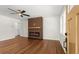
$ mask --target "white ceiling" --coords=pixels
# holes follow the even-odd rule
[[[46,17],[59,16],[61,13],[64,7],[63,5],[0,5],[0,14],[11,17],[16,18],[21,18],[17,15],[15,14],[9,14],[14,12],[7,9],[10,8],[14,10],[19,10],[17,9],[25,10],[27,14],[28,14],[32,17],[34,17],[41,16]],[[26,17],[27,17],[27,16],[26,15]]]

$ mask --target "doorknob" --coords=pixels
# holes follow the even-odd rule
[[[67,33],[65,33],[65,36],[67,36]]]

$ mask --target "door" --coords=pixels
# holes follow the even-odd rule
[[[77,30],[76,28],[77,33],[76,31],[77,35],[76,38],[77,36],[76,45],[77,45],[76,48],[76,53],[79,53],[79,12],[76,17],[76,21],[77,25],[76,23]]]
[[[68,33],[67,38],[67,53],[71,54],[74,53],[72,54],[79,53],[79,6],[74,6],[71,11],[67,16],[67,28],[66,26],[67,30],[67,35]]]
[[[73,16],[72,18],[68,19],[67,23],[68,25],[67,24],[68,28],[67,34],[69,35],[67,35],[68,41],[68,53],[72,54],[75,53],[75,45],[76,47],[75,43],[76,44],[75,40],[76,38],[75,33],[76,35],[75,28],[75,20]]]

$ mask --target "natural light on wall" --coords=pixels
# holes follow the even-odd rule
[[[66,11],[65,8],[60,17],[60,33],[64,35],[66,31]]]

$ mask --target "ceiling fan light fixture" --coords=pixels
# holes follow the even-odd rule
[[[21,16],[23,14],[19,13],[18,15]]]

